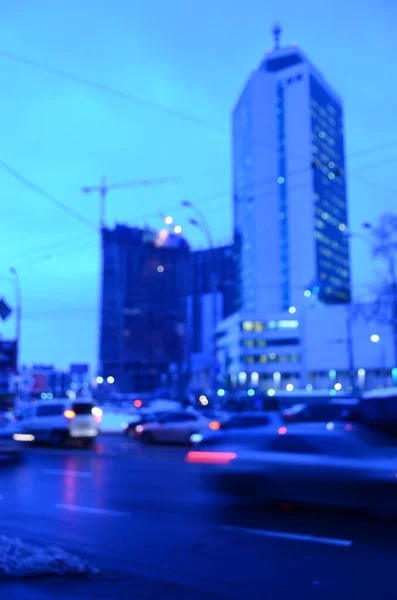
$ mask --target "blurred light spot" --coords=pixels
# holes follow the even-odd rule
[[[332,369],[330,370],[329,370],[328,374],[330,378],[332,378],[336,377],[336,370]]]
[[[75,400],[77,396],[76,392],[72,390],[68,390],[66,393],[66,396],[71,400]]]
[[[286,385],[286,389],[288,392],[292,392],[294,389],[294,385],[290,383]]]
[[[224,389],[220,388],[222,389],[218,389],[217,394],[220,398],[221,397],[225,396],[225,392],[226,393]]]
[[[296,307],[295,306],[291,306],[289,309],[289,313],[291,314],[295,314],[297,311]]]
[[[252,372],[251,375],[251,383],[254,385],[258,385],[259,381],[259,373],[257,372]]]
[[[304,296],[307,298],[311,297],[312,293],[311,290],[308,289],[304,291]]]
[[[329,392],[331,396],[335,396],[337,392],[333,389],[331,390],[329,391],[331,392]]]
[[[15,433],[14,435],[13,433],[13,438],[15,441],[26,442],[30,442],[34,441],[35,437],[34,435],[30,434]]]
[[[341,231],[345,231],[346,229],[346,225],[344,223],[340,223],[338,227],[339,230]]]
[[[245,384],[247,380],[247,373],[245,372],[239,372],[238,377],[239,383],[241,384]]]
[[[108,378],[107,376],[107,383],[112,384],[115,382],[115,378],[113,376],[109,376]]]
[[[378,343],[380,340],[380,336],[376,334],[372,334],[370,337],[371,342],[376,343]]]
[[[46,393],[42,393],[41,395],[41,399],[43,400],[47,399],[47,395]]]
[[[96,378],[96,382],[99,384],[102,384],[104,381],[103,377],[99,376]]]
[[[273,397],[275,394],[276,393],[274,389],[269,389],[267,392],[267,394],[268,396]]]
[[[340,391],[342,388],[342,384],[338,382],[336,384],[335,382],[334,388],[336,391]]]
[[[287,428],[283,426],[278,428],[278,433],[279,435],[283,435],[287,433]]]
[[[357,373],[359,377],[364,377],[366,373],[366,370],[363,368],[359,368],[361,369],[358,369]]]
[[[253,389],[248,389],[247,394],[247,395],[251,397],[255,395],[255,390]]]
[[[164,220],[165,224],[170,225],[173,223],[173,218],[170,216],[166,216]]]
[[[236,458],[237,454],[233,452],[209,452],[189,451],[184,461],[191,463],[204,463],[223,464],[227,464]]]
[[[142,433],[144,430],[144,429],[143,425],[140,425],[140,424],[135,427],[135,431],[138,433]]]
[[[330,431],[334,429],[335,426],[334,423],[330,422],[326,424],[326,429]]]
[[[313,385],[311,384],[307,384],[306,387],[306,391],[312,391],[313,389]]]
[[[279,184],[283,184],[285,181],[284,177],[280,176],[277,180]]]
[[[157,265],[157,272],[159,273],[163,273],[164,271],[164,267],[163,265],[159,265],[158,267]]]
[[[200,443],[203,439],[203,435],[199,433],[195,433],[190,436],[190,441],[193,443]]]
[[[199,403],[200,401],[201,405],[206,406],[209,404],[209,401],[207,397],[208,396],[202,395],[199,398]]]
[[[182,231],[182,227],[179,225],[178,225],[174,227],[174,231],[176,234],[180,234]]]
[[[321,131],[320,130],[319,134],[318,134],[321,139],[324,139],[326,135],[325,132]]]
[[[335,163],[333,161],[329,161],[328,163],[328,167],[332,169],[333,168],[335,167]]]
[[[328,174],[328,178],[331,180],[335,179],[336,176],[335,173],[332,172]]]
[[[216,431],[220,429],[221,427],[220,423],[217,421],[211,421],[209,424],[209,428],[212,430]]]
[[[70,419],[72,419],[76,417],[76,413],[72,410],[66,409],[63,414],[65,418]]]
[[[135,408],[141,408],[143,404],[142,401],[143,400],[137,399],[135,400],[134,400],[133,404]]]
[[[352,431],[353,429],[353,428],[352,424],[348,423],[349,424],[345,424],[344,429],[347,431]]]

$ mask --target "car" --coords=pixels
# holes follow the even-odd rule
[[[124,434],[129,437],[134,439],[137,438],[136,428],[137,426],[156,421],[167,415],[173,411],[143,411],[138,415],[134,415],[134,419],[126,425],[124,429]]]
[[[283,418],[286,423],[313,422],[326,422],[338,420],[345,420],[349,418],[352,410],[352,408],[349,404],[335,403],[327,402],[329,403],[299,403],[283,410],[282,413]]]
[[[221,439],[225,439],[230,438],[231,432],[236,431],[245,430],[255,428],[261,428],[283,424],[279,412],[242,412],[223,415],[219,420],[219,426],[216,425],[216,422],[212,424],[211,428],[201,433],[196,434],[191,438],[192,443],[197,445],[208,444],[215,444],[220,443]]]
[[[13,463],[18,462],[21,460],[23,453],[23,447],[22,440],[19,440],[19,435],[12,422],[7,425],[0,428],[0,464],[7,463]]]
[[[61,446],[69,440],[77,440],[87,447],[92,446],[100,431],[100,425],[102,417],[102,410],[94,405],[91,400],[81,399],[73,401],[66,399],[56,399],[51,401],[41,401],[29,405],[22,410],[18,418],[21,433],[32,437],[31,441],[42,441],[49,442],[55,446]]]
[[[13,411],[8,409],[4,409],[0,408],[0,429],[7,426],[15,421],[15,417]]]
[[[144,443],[171,443],[190,444],[192,435],[202,434],[207,431],[219,429],[221,423],[209,419],[199,414],[188,411],[171,411],[158,417],[155,421],[148,422],[144,424],[137,425],[135,428],[137,438]]]
[[[314,505],[339,506],[370,510],[386,516],[397,517],[397,449],[390,438],[375,433],[357,424],[329,422],[325,424],[303,424],[283,425],[277,428],[256,428],[249,431],[236,431],[216,444],[203,444],[186,454],[186,463],[201,465],[205,485],[213,490],[262,503],[285,502]]]

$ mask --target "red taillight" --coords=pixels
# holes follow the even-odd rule
[[[220,429],[221,428],[221,424],[217,421],[211,421],[209,424],[209,428],[212,430],[216,431]]]
[[[72,410],[65,410],[63,414],[64,414],[64,417],[68,419],[72,419],[76,417],[76,413]]]
[[[218,464],[228,464],[237,457],[237,454],[233,452],[209,452],[191,451],[186,455],[185,461],[189,463],[195,463]]]
[[[133,403],[134,407],[137,408],[141,408],[143,404],[142,400],[138,399],[136,399]]]

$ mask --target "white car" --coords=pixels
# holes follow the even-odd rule
[[[212,430],[214,431],[220,429],[220,422],[209,419],[202,415],[193,413],[188,411],[172,411],[160,416],[156,421],[139,424],[135,428],[135,436],[144,443],[171,443],[190,444],[192,435],[197,434],[202,434]]]
[[[73,401],[66,399],[57,399],[50,401],[40,401],[24,408],[18,418],[20,425],[20,433],[26,435],[25,441],[45,441],[59,447],[69,440],[78,440],[88,447],[92,445],[99,432],[99,428],[102,418],[102,410],[94,405],[91,400],[80,399]]]

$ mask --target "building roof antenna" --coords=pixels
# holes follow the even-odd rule
[[[279,22],[276,22],[273,27],[272,31],[274,38],[274,50],[276,51],[280,49],[280,38],[282,31],[282,30],[281,26]]]

